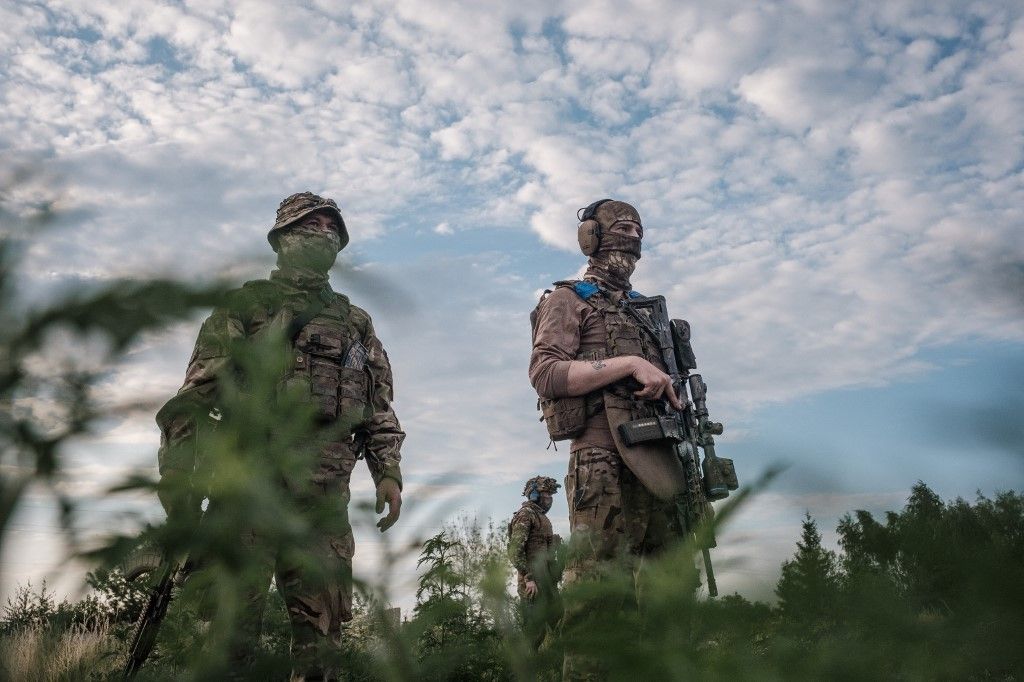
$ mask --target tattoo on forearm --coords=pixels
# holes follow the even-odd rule
[[[591,363],[595,371],[606,367],[606,363],[599,359],[600,360],[595,360]]]

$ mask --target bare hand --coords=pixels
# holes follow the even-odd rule
[[[400,487],[394,479],[385,476],[379,483],[376,490],[376,506],[375,510],[378,515],[384,512],[385,501],[388,506],[388,515],[378,521],[376,525],[382,533],[389,529],[399,519],[402,500]]]
[[[530,580],[525,583],[525,593],[527,598],[531,600],[535,598],[538,593],[538,587],[535,581]]]
[[[673,388],[671,377],[643,358],[636,358],[635,366],[632,373],[633,378],[644,386],[641,390],[634,392],[635,397],[648,400],[667,399],[674,410],[682,410],[683,406]]]

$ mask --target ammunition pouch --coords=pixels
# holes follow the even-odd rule
[[[717,457],[705,457],[702,464],[705,493],[709,500],[714,501],[726,498],[730,491],[738,489],[738,480],[732,459],[721,458]]]
[[[542,414],[541,419],[545,422],[551,441],[559,441],[575,438],[582,434],[586,427],[585,401],[583,396],[549,399],[539,399],[538,406]]]
[[[601,392],[595,392],[582,396],[578,396],[538,400],[538,408],[542,413],[541,419],[545,422],[551,441],[559,441],[572,439],[582,435],[586,428],[588,420],[603,409],[603,398]]]
[[[338,394],[340,386],[340,380],[337,362],[309,354],[308,364],[310,375],[310,388],[318,420],[325,422],[333,421],[336,417],[338,412]]]
[[[372,415],[370,395],[373,381],[367,361],[367,350],[357,341],[349,341],[345,326],[340,325],[329,329],[322,325],[311,325],[301,330],[295,341],[296,358],[291,377],[285,383],[308,384],[307,390],[316,409],[316,417],[321,423],[336,425],[344,438]]]
[[[340,367],[339,372],[340,382],[338,390],[338,402],[337,421],[345,433],[352,432],[372,416],[372,410],[370,400],[371,378],[367,368],[358,369],[347,367]]]

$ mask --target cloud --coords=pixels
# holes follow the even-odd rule
[[[358,244],[404,228],[411,208],[434,202],[446,214],[433,227],[489,225],[493,216],[572,252],[573,210],[598,196],[619,193],[642,208],[653,245],[638,274],[649,290],[668,290],[695,315],[721,310],[704,328],[727,338],[771,337],[811,359],[844,348],[850,360],[824,373],[789,372],[779,397],[850,383],[880,371],[914,369],[913,353],[956,317],[963,335],[978,333],[1004,338],[1018,334],[1003,302],[986,295],[978,275],[1020,251],[1017,174],[1021,160],[1020,56],[1024,26],[1010,4],[961,9],[953,4],[831,7],[809,1],[754,9],[737,5],[681,9],[669,4],[571,3],[558,11],[527,3],[495,11],[459,3],[441,12],[429,1],[370,5],[340,12],[316,6],[241,3],[225,16],[213,5],[167,6],[55,3],[53,18],[22,7],[10,19],[39,49],[24,50],[26,37],[9,44],[13,67],[5,77],[3,144],[43,151],[68,178],[65,203],[95,216],[77,231],[33,248],[33,270],[99,279],[160,269],[198,275],[217,270],[236,253],[253,275],[268,265],[261,234],[282,188],[311,187],[340,199]],[[726,344],[721,356],[746,357],[740,366],[756,366],[763,359]],[[768,396],[755,386],[780,377],[763,370],[750,380],[750,395]]]

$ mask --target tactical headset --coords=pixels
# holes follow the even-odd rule
[[[527,496],[528,500],[535,503],[539,501],[540,497],[540,492],[537,483],[533,483],[530,488],[529,492]]]
[[[613,200],[606,198],[594,202],[578,211],[577,216],[580,221],[578,228],[578,240],[582,253],[588,257],[599,251],[602,233],[601,225],[594,217],[598,208],[603,204]]]

